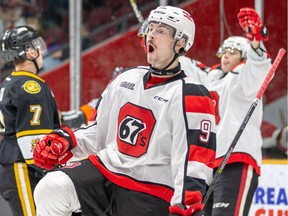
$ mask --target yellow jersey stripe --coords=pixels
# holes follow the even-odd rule
[[[39,80],[43,82],[45,82],[45,80],[44,80],[35,74],[34,74],[30,72],[22,71],[16,71],[18,72],[14,71],[10,74],[13,76],[24,76],[22,75],[27,76],[29,76]]]
[[[41,129],[37,130],[29,130],[18,132],[16,133],[16,137],[18,138],[23,136],[32,135],[47,134],[53,131],[51,130],[53,129]]]
[[[29,165],[34,164],[34,160],[32,159],[26,159],[25,162]]]
[[[32,188],[30,182],[28,169],[27,164],[23,163],[24,168],[25,167],[24,171],[25,169],[24,177],[26,185],[27,192],[30,208],[32,215],[32,216],[36,216],[36,214],[34,202]]]
[[[20,200],[22,208],[23,214],[25,216],[36,216],[35,206],[34,204],[31,187],[28,172],[27,164],[18,162],[19,163],[14,163],[14,170],[16,183],[17,185],[18,193]]]

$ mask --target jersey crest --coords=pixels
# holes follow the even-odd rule
[[[120,110],[118,121],[117,143],[120,152],[124,154],[129,155],[135,157],[139,157],[146,153],[149,145],[149,141],[156,121],[153,114],[151,110],[148,110],[142,107],[140,107],[130,103],[126,103]]]
[[[24,90],[28,93],[32,94],[36,94],[40,92],[41,91],[41,87],[40,84],[33,80],[28,80],[30,81],[26,81],[23,86]]]

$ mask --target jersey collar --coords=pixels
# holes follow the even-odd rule
[[[27,76],[32,77],[39,80],[43,82],[45,82],[45,80],[44,80],[35,74],[31,73],[32,72],[22,71],[14,71],[10,74],[13,76]]]

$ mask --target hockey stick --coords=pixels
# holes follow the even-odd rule
[[[285,55],[286,51],[285,49],[281,48],[279,51],[273,64],[262,84],[257,94],[250,107],[235,136],[223,159],[214,175],[210,185],[204,197],[202,202],[204,205],[207,203],[208,199],[210,196],[215,187],[215,185],[219,177],[223,171],[226,165],[228,160],[234,149],[240,137],[246,126],[256,107],[260,99],[263,95],[276,70],[280,62],[284,55]],[[196,212],[195,216],[202,216],[204,212],[200,211],[198,215]]]
[[[142,14],[138,8],[137,4],[136,4],[135,0],[130,0],[130,3],[133,9],[135,15],[139,23],[142,24],[144,22],[144,18],[143,18]]]

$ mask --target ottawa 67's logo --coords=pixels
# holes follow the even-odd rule
[[[139,157],[146,153],[148,148],[152,132],[155,125],[156,121],[151,110],[146,109],[142,107],[137,106],[131,103],[126,103],[120,110],[118,121],[117,142],[119,151],[124,154],[135,157]]]

